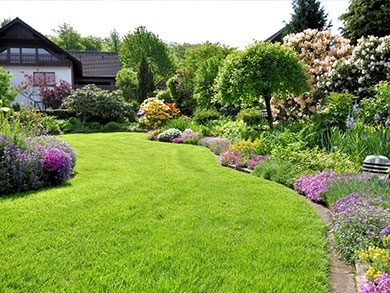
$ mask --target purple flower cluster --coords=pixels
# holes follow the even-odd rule
[[[140,109],[139,111],[138,109],[138,113],[137,111],[136,115],[138,118],[142,118],[145,114],[145,111],[144,111]]]
[[[76,155],[71,146],[58,138],[45,136],[37,137],[28,137],[23,135],[11,134],[6,135],[0,135],[0,195],[10,194],[44,187],[61,183],[68,179],[72,174],[76,161]],[[54,156],[58,156],[55,160]]]
[[[183,143],[183,138],[181,137],[177,137],[179,138],[174,138],[170,141],[173,143]]]
[[[339,179],[340,175],[337,173],[332,171],[328,172],[327,170],[322,172],[318,172],[311,176],[307,176],[306,174],[301,175],[301,177],[296,181],[295,186],[295,190],[299,193],[305,195],[309,199],[315,201],[319,201],[323,200],[323,194],[327,192],[329,184]]]
[[[198,145],[199,145],[207,147],[213,152],[218,155],[219,155],[223,153],[228,150],[229,146],[229,142],[226,138],[218,137],[203,137],[198,141]]]
[[[375,281],[370,282],[359,290],[360,293],[377,293],[381,292],[385,293],[386,292],[390,292],[390,275],[385,273],[384,273],[379,277],[374,280]]]
[[[380,195],[374,195],[367,193],[352,193],[340,199],[336,203],[331,206],[330,216],[332,229],[331,229],[336,249],[341,256],[350,263],[357,258],[355,250],[366,250],[370,246],[382,247],[382,239],[385,234],[389,234],[390,230],[390,209],[388,208],[390,196]]]

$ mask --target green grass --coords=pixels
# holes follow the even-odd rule
[[[307,201],[281,185],[219,166],[209,150],[198,146],[172,144],[148,141],[144,134],[124,133],[105,133],[68,135],[61,137],[72,144],[78,154],[77,176],[63,186],[0,198],[0,291],[48,292],[61,291],[101,292],[106,291],[187,292],[329,292],[329,266],[324,224]]]

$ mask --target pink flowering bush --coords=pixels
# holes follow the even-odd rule
[[[390,292],[390,275],[385,273],[384,273],[379,277],[374,280],[375,281],[370,282],[359,290],[360,293],[375,293],[384,292],[382,293]]]
[[[301,177],[296,181],[295,186],[295,190],[299,193],[303,194],[309,199],[315,201],[319,201],[323,200],[323,196],[327,191],[330,183],[335,181],[341,177],[338,173],[331,171],[324,171],[322,172],[318,172],[313,175],[309,176],[305,174],[301,175]]]
[[[222,154],[221,160],[221,164],[225,166],[233,165],[234,166],[240,168],[247,168],[251,170],[253,170],[257,165],[261,163],[266,156],[260,155],[255,155],[253,152],[249,153],[244,153],[237,151],[233,149],[229,149],[229,150]]]

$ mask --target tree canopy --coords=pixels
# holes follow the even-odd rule
[[[341,15],[340,20],[342,20],[344,24],[344,28],[342,28],[342,32],[343,36],[350,39],[355,45],[359,38],[371,35],[382,37],[390,34],[390,1],[386,0],[352,0],[349,6],[347,13]]]
[[[52,41],[65,50],[85,50],[85,46],[82,44],[82,40],[81,36],[70,24],[64,23],[57,28],[59,29],[53,29],[54,33],[55,31],[55,36],[50,37]]]
[[[139,26],[135,31],[124,36],[122,44],[119,52],[122,64],[125,67],[130,68],[137,72],[138,71],[143,55],[146,58],[154,74],[160,79],[168,79],[176,70],[172,57],[169,52],[167,45],[156,35],[152,32],[147,31],[144,26]]]
[[[264,99],[266,105],[270,127],[272,127],[272,116],[270,103],[272,95],[290,93],[298,95],[309,89],[307,82],[308,77],[305,73],[303,65],[294,52],[278,43],[273,44],[256,41],[253,45],[249,46],[245,51],[236,51],[228,56],[223,66],[220,70],[217,79],[217,85],[219,92],[217,99],[221,102],[227,105],[248,105],[261,99]]]
[[[325,11],[323,7],[319,6],[322,4],[317,0],[293,0],[292,4],[294,12],[289,23],[288,23],[283,31],[284,35],[301,32],[307,29],[317,29],[320,31],[328,29],[332,26],[331,22],[327,22],[328,15]]]

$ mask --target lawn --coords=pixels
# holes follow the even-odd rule
[[[77,175],[63,186],[0,198],[0,288],[5,291],[79,291],[216,292],[329,292],[329,268],[325,226],[318,215],[306,200],[287,188],[271,182],[219,166],[216,159],[207,148],[196,146],[152,142],[145,139],[145,134],[124,133],[67,135],[62,137],[73,146],[78,154]]]

